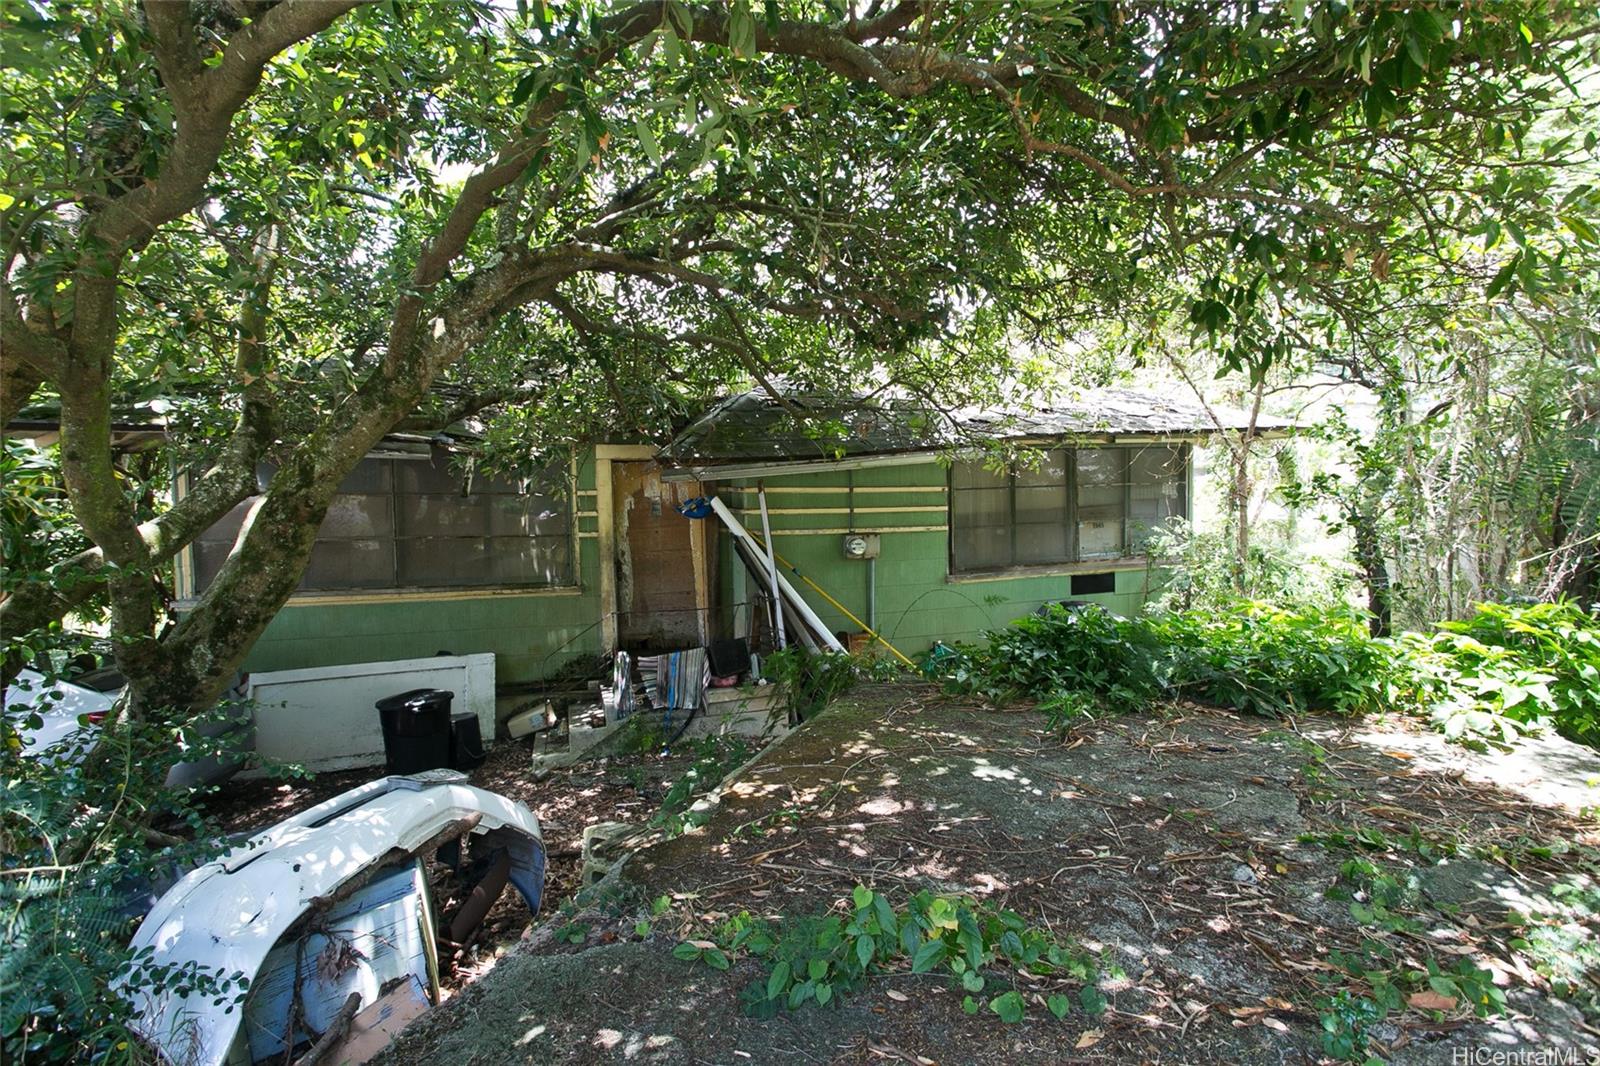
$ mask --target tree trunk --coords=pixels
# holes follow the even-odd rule
[[[1364,510],[1358,507],[1350,509],[1346,517],[1355,537],[1355,555],[1363,573],[1368,592],[1369,629],[1373,637],[1388,636],[1392,630],[1392,597],[1390,577],[1375,519]]]
[[[28,402],[43,380],[43,376],[37,369],[13,355],[0,352],[0,427],[8,425]]]
[[[1239,436],[1237,448],[1234,452],[1235,467],[1231,496],[1235,510],[1234,583],[1237,591],[1244,592],[1249,582],[1250,512],[1249,507],[1252,491],[1249,469],[1249,462],[1265,394],[1265,377],[1263,373],[1255,385],[1248,426]]]
[[[328,484],[307,477],[308,461],[280,469],[268,491],[248,517],[233,556],[205,592],[201,600],[162,641],[160,659],[129,679],[129,705],[137,714],[177,722],[214,703],[229,686],[259,636],[299,585],[338,479]]]
[[[1234,454],[1234,473],[1232,489],[1230,493],[1235,525],[1233,572],[1233,583],[1236,591],[1242,593],[1247,589],[1248,579],[1250,539],[1249,522],[1249,505],[1251,490],[1248,468],[1249,450],[1248,438],[1242,437],[1238,449]]]

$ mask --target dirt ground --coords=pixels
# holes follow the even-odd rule
[[[1493,972],[1512,1009],[1499,1020],[1413,1005],[1372,1026],[1378,1050],[1392,1062],[1450,1064],[1460,1050],[1589,1049],[1600,1043],[1580,1009],[1556,995],[1510,912],[1553,909],[1562,883],[1591,887],[1600,827],[1590,813],[1600,754],[1556,742],[1517,756],[1470,753],[1408,723],[1309,718],[1276,723],[1193,706],[1084,724],[1064,739],[1043,733],[1042,716],[1028,709],[995,710],[948,699],[925,685],[862,687],[782,741],[728,786],[704,826],[631,855],[614,884],[579,911],[557,911],[481,979],[410,1027],[386,1063],[615,1062],[1319,1062],[1327,996],[1367,989],[1336,966],[1336,954],[1380,942],[1397,971],[1468,958]],[[1109,1008],[1095,1017],[1076,1009],[1058,1022],[1031,998],[1053,987],[1020,982],[1031,1003],[1026,1021],[1007,1026],[987,1011],[968,1016],[949,976],[887,974],[847,996],[759,1022],[740,1013],[738,991],[765,971],[747,958],[725,973],[671,957],[680,939],[705,935],[731,913],[798,916],[838,906],[860,882],[900,899],[920,887],[981,898],[1095,954]],[[573,846],[584,818],[626,815],[604,806],[615,769],[600,768],[545,782],[531,793],[552,847]],[[1411,888],[1391,928],[1356,921],[1340,867],[1359,857]],[[641,936],[634,923],[664,894],[672,904]],[[1583,944],[1596,942],[1593,916],[1567,922]],[[560,792],[588,787],[597,792],[564,808]]]

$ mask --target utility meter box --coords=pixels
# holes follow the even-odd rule
[[[845,558],[862,560],[867,559],[874,559],[879,556],[880,538],[878,533],[866,533],[848,532],[842,536],[842,551]]]

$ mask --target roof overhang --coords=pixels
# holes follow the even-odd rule
[[[835,459],[722,461],[697,463],[691,459],[678,459],[660,452],[656,458],[663,468],[662,480],[668,482],[706,481],[795,476],[813,473],[923,464],[950,458],[958,453],[959,449],[930,449],[905,452],[848,455]],[[1011,439],[1006,442],[1023,448],[1047,448],[1064,446],[1097,447],[1184,443],[1202,443],[1213,438],[1248,432],[1234,428],[1187,433],[1143,434],[1112,433]],[[1284,439],[1293,433],[1293,427],[1270,427],[1257,430],[1250,434],[1254,439]]]

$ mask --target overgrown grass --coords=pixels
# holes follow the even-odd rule
[[[1442,623],[1433,634],[1408,632],[1394,638],[1370,637],[1364,616],[1348,608],[1285,609],[1242,599],[1226,610],[1162,612],[1131,619],[1118,618],[1097,607],[1055,607],[992,632],[983,644],[963,646],[933,662],[933,669],[955,689],[997,700],[1034,699],[1059,727],[1085,715],[1128,710],[1161,700],[1186,698],[1259,714],[1278,715],[1308,710],[1344,712],[1393,711],[1428,715],[1452,739],[1510,741],[1526,730],[1552,725],[1570,739],[1600,745],[1600,617],[1569,602],[1523,606],[1484,604],[1466,621]]]

